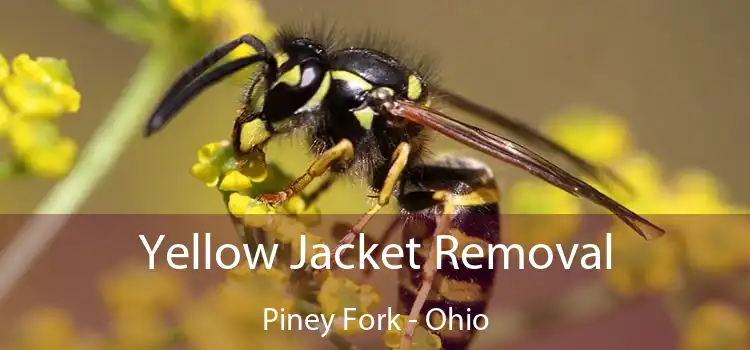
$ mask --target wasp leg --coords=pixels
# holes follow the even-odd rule
[[[350,244],[355,240],[357,233],[361,232],[374,215],[390,202],[396,185],[403,171],[407,164],[411,150],[409,143],[401,143],[396,149],[392,157],[391,165],[387,174],[382,188],[379,193],[377,203],[353,225],[352,229],[339,241],[334,252],[343,244]]]
[[[453,210],[453,206],[445,200],[444,196],[436,195],[436,199],[444,201],[444,210],[438,221],[436,228],[432,236],[433,237],[428,257],[422,271],[421,278],[421,284],[416,297],[412,305],[406,326],[400,344],[400,350],[409,350],[412,343],[413,337],[421,311],[429,295],[436,277],[437,269],[437,237],[447,233],[450,227]]]
[[[295,195],[301,193],[314,179],[319,177],[326,173],[333,164],[337,162],[347,162],[353,159],[354,155],[354,151],[353,144],[348,139],[343,139],[338,144],[327,150],[312,163],[305,174],[295,180],[282,191],[275,193],[262,195],[261,200],[273,205],[281,203]]]

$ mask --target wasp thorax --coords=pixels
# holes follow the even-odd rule
[[[370,93],[370,100],[375,108],[382,111],[386,111],[391,109],[395,107],[394,102],[394,97],[393,90],[385,87],[374,88]]]

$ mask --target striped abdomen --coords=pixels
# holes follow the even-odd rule
[[[415,186],[407,185],[399,200],[403,208],[401,216],[405,223],[403,233],[404,245],[413,237],[420,246],[415,255],[415,263],[422,269],[411,269],[407,263],[400,272],[399,293],[401,312],[405,314],[409,313],[422,283],[422,273],[435,238],[434,234],[438,221],[443,213],[451,215],[450,228],[442,234],[453,238],[441,238],[440,248],[444,252],[450,251],[454,246],[455,264],[453,258],[444,254],[438,257],[441,263],[436,273],[431,291],[420,313],[420,323],[424,325],[429,314],[432,329],[443,326],[434,332],[442,338],[443,349],[466,349],[474,336],[477,327],[484,328],[487,320],[483,317],[491,294],[495,275],[488,267],[493,256],[489,254],[489,245],[498,243],[500,238],[500,224],[499,193],[490,173],[486,168],[477,169],[455,168],[456,164],[449,164],[454,167],[440,166],[443,178],[438,183],[424,174],[417,179],[413,177],[407,181],[425,180]],[[464,260],[462,253],[465,247],[470,244],[474,246],[466,251],[468,257]],[[441,201],[428,202],[427,197],[445,198]],[[437,170],[433,164],[430,170]]]

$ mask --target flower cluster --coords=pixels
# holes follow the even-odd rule
[[[275,32],[275,26],[266,19],[265,12],[259,2],[242,0],[211,0],[207,1],[193,0],[168,0],[173,10],[186,20],[199,26],[216,28],[212,40],[216,42],[225,42],[236,38],[247,33],[252,33],[260,39],[265,42],[271,39]],[[240,46],[230,54],[231,59],[253,54],[252,49],[246,46]]]
[[[742,233],[748,231],[750,224],[744,216],[734,215],[748,211],[728,201],[715,178],[705,171],[685,170],[668,179],[652,156],[636,148],[625,121],[615,115],[590,109],[574,109],[550,119],[545,126],[546,132],[572,151],[598,163],[607,164],[632,187],[633,193],[627,193],[615,186],[604,187],[592,180],[587,181],[634,211],[667,229],[668,234],[657,240],[645,241],[616,219],[610,231],[623,233],[615,236],[613,243],[613,269],[608,272],[606,278],[616,290],[628,296],[643,292],[660,292],[680,288],[684,280],[683,267],[704,272],[728,272],[750,262],[750,236]],[[534,180],[524,180],[515,184],[508,194],[510,212],[529,214],[582,214],[581,201],[554,187]],[[554,218],[539,221],[557,223],[553,229],[539,230],[527,226],[510,232],[509,240],[535,243],[562,243],[578,230],[574,219],[565,220]],[[567,218],[577,215],[562,215]]]
[[[508,191],[507,196],[508,205],[504,214],[512,214],[504,221],[503,233],[504,239],[511,243],[527,246],[532,246],[536,244],[542,244],[553,245],[567,242],[575,232],[581,221],[581,215],[583,208],[579,199],[572,196],[568,193],[541,181],[521,180],[513,185]]]
[[[55,348],[59,349],[82,350],[86,349],[95,350],[102,349],[104,343],[98,335],[78,331],[71,315],[59,309],[38,309],[25,316],[17,326],[15,335],[9,343],[3,345],[3,349],[14,350],[38,350]]]
[[[727,201],[714,178],[704,172],[688,171],[680,173],[674,179],[664,180],[656,163],[643,156],[635,156],[622,162],[622,173],[633,179],[639,197],[629,200],[621,200],[624,204],[637,212],[651,214],[650,219],[664,227],[669,233],[660,239],[647,242],[634,235],[619,235],[614,240],[613,267],[608,276],[618,290],[627,294],[650,291],[657,292],[680,288],[687,274],[693,271],[703,273],[723,273],[735,271],[750,262],[750,238],[746,234],[750,226],[746,216],[734,215],[742,211],[737,206]],[[623,223],[616,223],[615,231],[625,231]],[[623,289],[625,280],[630,287]]]
[[[357,308],[357,313],[351,316],[357,317],[366,313],[380,303],[380,297],[372,286],[366,285],[361,286],[348,279],[330,275],[323,283],[317,296],[317,300],[325,314],[344,315],[344,308]],[[350,322],[348,325],[343,319],[335,320],[334,329],[341,334],[351,334],[361,331],[357,322]]]
[[[32,58],[27,53],[17,55],[10,63],[0,54],[0,85],[4,99],[0,97],[0,136],[7,139],[13,152],[11,159],[0,160],[0,178],[10,178],[25,174],[46,178],[57,178],[67,174],[76,160],[77,148],[76,143],[70,138],[60,134],[58,122],[61,115],[78,112],[82,98],[75,88],[72,76],[64,60],[47,57]]]
[[[243,155],[241,160],[236,159],[228,141],[209,143],[199,148],[197,155],[197,162],[189,169],[192,175],[209,187],[215,187],[224,194],[227,199],[227,207],[230,213],[239,218],[244,218],[250,226],[261,228],[268,223],[261,215],[275,213],[277,208],[272,207],[254,199],[257,195],[282,188],[292,178],[275,166],[270,166],[266,163],[264,153],[258,151]],[[307,205],[306,201],[299,195],[291,198],[284,202],[282,209],[288,214],[295,215],[299,222],[295,223],[280,219],[274,223],[273,230],[268,230],[278,235],[277,239],[284,243],[289,243],[306,229],[302,223],[314,224],[319,214],[316,207]]]
[[[241,220],[246,228],[260,229],[267,233],[276,243],[289,246],[294,256],[294,261],[298,261],[302,253],[309,259],[321,251],[312,247],[319,244],[325,244],[325,238],[310,232],[309,227],[317,223],[318,212],[315,206],[311,206],[300,196],[295,196],[284,202],[279,208],[255,199],[258,195],[283,188],[291,178],[276,167],[265,162],[264,155],[260,152],[243,155],[242,159],[236,159],[228,142],[208,143],[198,150],[198,162],[191,167],[191,174],[209,187],[215,187],[224,195],[228,212],[234,217]],[[297,276],[293,281],[289,277],[289,270],[280,269],[280,274],[285,274],[283,280],[289,290],[297,290],[296,298],[301,302],[316,305],[317,312],[329,315],[343,315],[344,308],[356,309],[362,315],[380,304],[380,296],[372,286],[359,284],[328,271],[306,272],[309,276]],[[356,323],[344,324],[343,319],[336,319],[334,329],[336,333],[343,335],[357,333],[361,331]],[[300,235],[305,235],[305,246],[300,245]]]
[[[646,293],[666,293],[667,297],[675,296],[676,304],[684,313],[692,310],[684,330],[683,349],[745,349],[750,343],[747,317],[737,308],[717,301],[695,306],[684,300],[679,295],[699,289],[702,279],[713,274],[724,277],[741,275],[750,262],[750,221],[746,215],[750,211],[730,201],[716,179],[710,173],[697,169],[687,169],[669,177],[652,156],[636,148],[624,120],[608,113],[582,109],[576,109],[551,119],[546,126],[547,133],[574,152],[598,163],[609,164],[614,171],[632,186],[632,193],[627,193],[616,187],[605,187],[592,180],[587,181],[634,211],[667,230],[667,234],[655,240],[646,241],[619,220],[614,220],[608,232],[613,232],[612,269],[605,272],[604,279],[619,296],[628,297]],[[554,214],[583,212],[576,199],[564,200],[567,193],[540,182],[520,181],[509,192],[510,209],[516,212]],[[557,225],[543,234],[535,234],[534,226],[525,226],[509,239],[535,243],[560,243],[573,235],[578,228],[571,223],[567,226]],[[528,232],[533,233],[525,237],[519,237]]]
[[[689,350],[718,349],[737,350],[747,349],[750,344],[750,318],[730,305],[721,302],[713,301],[704,304],[696,308],[691,314],[686,331],[683,337],[683,343],[684,349]]]
[[[109,331],[104,333],[90,333],[78,331],[70,315],[58,309],[40,309],[28,316],[8,349],[29,350],[54,349],[87,350],[122,349],[166,349],[178,344],[186,344],[192,349],[246,349],[248,344],[277,349],[296,349],[300,346],[272,329],[263,331],[263,308],[274,307],[294,311],[294,302],[287,290],[288,275],[276,269],[254,271],[246,269],[229,271],[226,281],[215,288],[210,288],[197,297],[186,294],[183,282],[177,273],[167,268],[150,270],[134,265],[124,265],[102,281],[101,289],[111,318]]]
[[[168,0],[136,1],[136,6],[130,6],[114,0],[57,0],[61,6],[134,41],[154,47],[168,48],[178,53],[181,58],[190,63],[218,44],[222,44],[250,32],[266,43],[272,38],[276,31],[275,25],[266,18],[265,12],[259,1],[243,0]],[[241,46],[230,53],[229,58],[235,58],[252,53],[252,49],[246,46]]]
[[[230,271],[227,280],[216,289],[209,292],[195,303],[183,305],[183,330],[186,343],[193,349],[246,349],[248,344],[265,348],[295,349],[294,342],[280,334],[278,328],[270,328],[265,332],[263,322],[264,308],[270,307],[295,312],[294,300],[288,289],[289,275],[282,271],[275,269],[250,270],[245,268]]]
[[[125,265],[104,278],[101,283],[101,290],[111,315],[111,341],[121,344],[123,348],[154,348],[169,344],[172,331],[163,314],[175,309],[185,298],[180,279],[169,270],[157,271],[146,270],[139,266]]]

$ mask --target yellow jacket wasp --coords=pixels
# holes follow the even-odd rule
[[[252,35],[244,35],[213,50],[182,74],[167,92],[144,129],[147,136],[161,129],[191,100],[204,90],[228,76],[253,64],[262,63],[262,69],[250,85],[232,131],[233,148],[238,155],[261,149],[275,136],[299,132],[307,134],[309,149],[317,157],[306,172],[281,192],[266,194],[261,199],[272,204],[278,204],[301,192],[316,178],[328,172],[350,174],[366,179],[377,196],[377,202],[338,244],[350,243],[372,217],[395,196],[401,208],[401,215],[423,223],[432,230],[428,235],[405,226],[404,239],[415,237],[428,242],[435,236],[447,233],[495,244],[500,238],[498,192],[490,169],[477,160],[456,156],[428,158],[424,149],[426,132],[435,131],[495,158],[525,170],[539,178],[574,195],[583,197],[609,210],[643,237],[649,239],[664,235],[663,230],[538,154],[515,142],[452,118],[431,105],[440,102],[493,121],[527,142],[556,152],[592,178],[602,180],[606,177],[619,181],[611,171],[593,165],[521,123],[432,84],[427,73],[369,45],[337,45],[323,33],[281,30],[271,48]],[[410,319],[424,319],[423,306],[451,307],[454,313],[483,311],[495,276],[486,271],[456,268],[451,271],[435,271],[435,245],[422,254],[424,272],[404,270],[399,293],[404,309],[410,311]],[[456,332],[440,331],[444,349],[465,349],[473,337],[472,331]],[[240,45],[249,45],[256,54],[226,62],[209,72],[211,67]],[[404,334],[401,349],[408,349],[415,324],[411,323]]]

